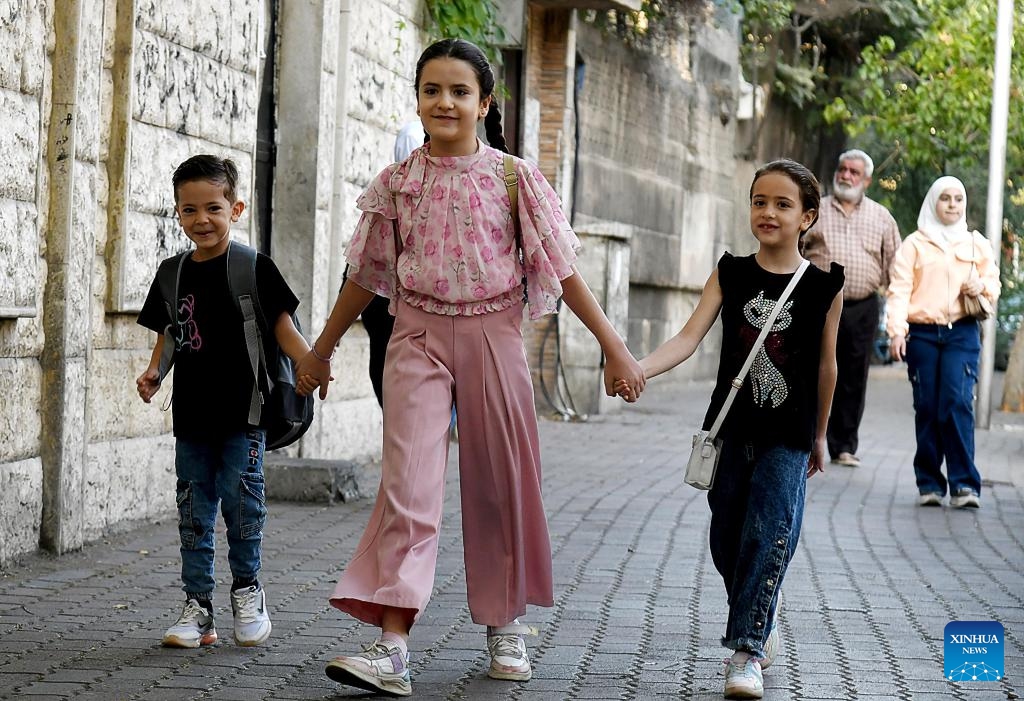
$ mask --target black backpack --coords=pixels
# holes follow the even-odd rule
[[[227,253],[228,288],[242,316],[248,357],[254,380],[248,418],[250,425],[260,425],[263,412],[267,412],[265,450],[273,450],[287,446],[299,439],[310,427],[313,417],[313,395],[302,397],[295,393],[295,373],[291,359],[274,344],[276,358],[266,359],[262,338],[275,338],[260,307],[256,290],[255,270],[257,253],[254,248],[231,241]],[[184,260],[192,251],[188,250],[161,262],[157,275],[158,284],[171,321],[164,333],[163,353],[159,365],[160,381],[164,378],[173,364],[175,348],[174,332],[178,324],[177,306],[179,277]],[[293,313],[292,320],[301,335],[302,330],[298,319]]]

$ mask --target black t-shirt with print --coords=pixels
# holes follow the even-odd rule
[[[780,313],[755,360],[727,416],[719,436],[725,440],[749,441],[759,446],[783,445],[800,450],[811,450],[815,433],[818,401],[817,395],[821,341],[828,310],[844,283],[843,266],[833,263],[829,272],[809,266]],[[722,311],[723,341],[716,385],[703,427],[709,429],[760,332],[764,321],[792,278],[792,274],[777,274],[764,270],[752,256],[735,257],[726,252],[718,263],[719,282],[723,296]]]
[[[178,292],[178,324],[173,375],[173,424],[175,437],[196,440],[214,439],[247,428],[253,376],[246,347],[240,310],[228,291],[227,255],[223,254],[211,260],[198,262],[189,256],[182,267]],[[270,258],[258,253],[255,271],[258,300],[270,328],[264,338],[266,357],[270,363],[277,346],[273,336],[273,325],[282,312],[293,313],[299,302]],[[171,322],[155,277],[138,319],[140,325],[160,333]]]

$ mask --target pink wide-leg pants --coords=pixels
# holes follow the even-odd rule
[[[475,623],[500,627],[525,613],[527,604],[553,606],[551,550],[542,498],[538,431],[532,386],[521,334],[522,304],[500,312],[471,316],[439,316],[399,302],[394,332],[388,347],[384,376],[384,433],[381,482],[376,504],[353,559],[342,574],[330,601],[335,607],[367,623],[380,626],[384,606],[408,609],[415,620],[426,606],[433,588],[443,503],[451,408],[454,401],[457,410],[463,536],[469,609]]]

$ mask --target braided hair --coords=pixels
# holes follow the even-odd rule
[[[481,100],[493,95],[495,84],[495,78],[490,64],[482,50],[471,42],[461,39],[444,39],[436,42],[423,51],[416,66],[414,87],[418,94],[423,67],[430,61],[439,58],[451,58],[464,61],[469,64],[476,74],[481,93]],[[508,149],[503,133],[500,111],[495,100],[492,99],[484,121],[485,135],[489,144],[496,149],[507,153]],[[429,133],[425,140],[429,141]]]

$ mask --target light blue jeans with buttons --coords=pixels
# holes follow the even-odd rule
[[[265,432],[259,429],[250,429],[231,434],[220,440],[204,441],[177,439],[175,451],[182,582],[186,596],[197,594],[209,599],[214,589],[215,530],[218,508],[223,515],[228,543],[228,561],[233,578],[243,580],[255,579],[261,567],[261,545],[267,513],[263,467]]]
[[[809,453],[782,446],[763,447],[727,439],[723,445],[714,484],[708,495],[712,516],[710,530],[710,547],[714,563],[725,584],[729,607],[728,623],[722,645],[730,649],[746,651],[757,657],[762,657],[782,582],[797,545],[803,516]]]

